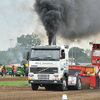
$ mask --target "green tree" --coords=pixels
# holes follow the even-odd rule
[[[39,37],[37,36],[39,35],[37,35],[33,33],[30,35],[31,34],[23,35],[22,36],[17,38],[17,43],[21,44],[19,45],[25,48],[29,47],[30,46],[40,45],[41,43],[41,41]]]
[[[17,38],[17,43],[16,48],[19,54],[22,54],[23,58],[26,59],[27,52],[30,51],[31,46],[40,45],[41,43],[41,41],[37,34],[32,33],[32,34],[23,35]]]
[[[91,55],[91,50],[90,49],[86,49],[85,52],[87,55]]]
[[[0,51],[0,64],[4,64],[2,65],[7,64],[8,61],[9,63],[9,58],[6,51]]]
[[[75,63],[90,63],[91,59],[91,57],[86,54],[84,49],[81,49],[77,47],[72,47],[74,48],[70,48],[69,53],[69,57],[73,58],[71,57],[75,58]]]
[[[23,35],[19,37],[17,37],[17,43],[15,47],[14,48],[10,48],[6,51],[0,51],[0,64],[7,65],[8,65],[11,60],[13,64],[14,63],[15,65],[15,63],[19,63],[23,60],[21,59],[26,59],[27,53],[30,49],[32,47],[30,46],[40,45],[41,43],[41,41],[39,37],[38,36],[38,35],[32,33],[32,34]]]

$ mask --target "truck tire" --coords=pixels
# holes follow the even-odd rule
[[[25,75],[28,76],[28,67],[26,67],[25,70]]]
[[[60,86],[60,91],[65,91],[66,89],[67,84],[66,79],[64,76],[62,80],[63,81],[61,85]]]
[[[38,90],[38,85],[36,84],[31,84],[32,90]]]
[[[98,72],[99,79],[100,81],[100,69]]]
[[[24,78],[25,74],[23,71],[23,76]]]
[[[77,90],[81,90],[82,89],[82,85],[81,76],[77,76],[77,80],[75,88]]]

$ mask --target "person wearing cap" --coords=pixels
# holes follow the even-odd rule
[[[3,71],[3,77],[5,77],[6,73],[6,69],[4,64],[2,71]]]
[[[12,72],[11,77],[13,75],[14,78],[14,64],[12,67]]]

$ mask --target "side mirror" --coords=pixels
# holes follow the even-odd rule
[[[29,52],[27,52],[27,58],[25,59],[29,60]]]
[[[64,59],[65,57],[65,53],[63,51],[62,56],[61,58],[60,56],[60,59]]]
[[[65,56],[65,52],[63,52],[62,57],[64,60]]]

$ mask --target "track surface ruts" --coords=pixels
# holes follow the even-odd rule
[[[33,91],[31,90],[31,86],[29,85],[24,85],[22,86],[0,86],[0,100],[62,100],[62,96],[63,94],[67,94],[68,98],[68,100],[100,100],[100,91],[99,89],[91,90],[85,90],[75,91],[77,90],[73,91],[63,91],[65,92],[57,91],[47,91],[43,88],[39,87],[39,90],[37,91]]]
[[[80,90],[64,91],[65,92],[59,91],[46,91],[45,88],[39,87],[39,90],[37,91],[32,91],[31,86],[32,85],[24,85],[20,86],[0,86],[0,100],[62,100],[62,96],[63,94],[67,94],[68,98],[68,100],[100,100],[100,89],[88,90]],[[27,80],[27,77],[17,77],[1,78],[0,76],[0,82],[1,80],[4,81],[11,81],[9,80],[14,81]]]
[[[28,77],[14,77],[8,76],[10,77],[0,77],[0,81],[27,81],[28,79]]]

